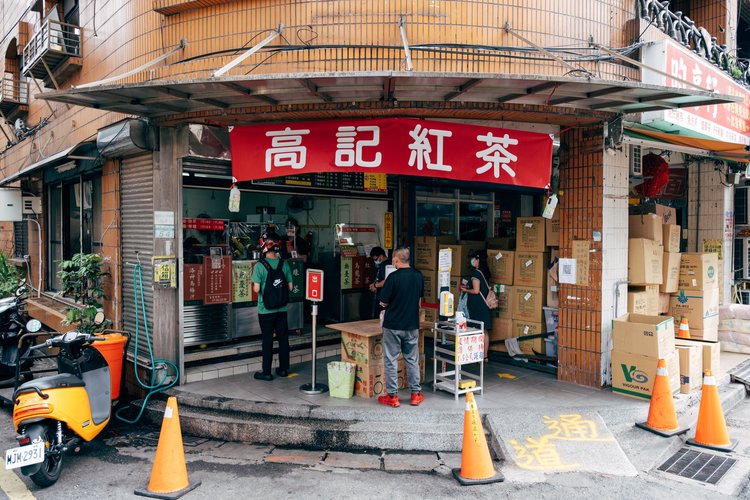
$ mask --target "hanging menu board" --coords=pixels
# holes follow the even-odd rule
[[[200,264],[184,264],[184,301],[194,301],[198,300],[203,301],[205,293],[204,278],[204,266]]]
[[[257,294],[253,294],[251,278],[252,271],[256,261],[234,261],[232,264],[232,285],[233,293],[232,302],[236,303],[257,301]]]
[[[203,261],[205,288],[204,304],[208,305],[217,304],[227,304],[232,302],[232,284],[231,280],[232,268],[232,258],[229,256],[218,257],[205,256]]]
[[[366,173],[316,173],[312,174],[294,175],[280,177],[254,180],[252,184],[292,186],[334,190],[357,191],[361,192],[384,193],[387,191],[387,181],[386,174]]]

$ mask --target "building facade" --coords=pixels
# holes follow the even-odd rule
[[[185,291],[190,263],[183,244],[194,222],[210,211],[216,192],[227,201],[234,166],[226,140],[232,127],[262,124],[290,125],[324,120],[413,119],[527,131],[555,136],[555,162],[530,167],[551,171],[549,190],[560,197],[560,257],[572,257],[576,242],[588,242],[588,276],[576,284],[561,284],[558,341],[559,379],[596,388],[610,383],[611,320],[626,310],[624,287],[627,283],[627,220],[633,150],[622,137],[623,121],[642,125],[648,115],[708,105],[723,113],[726,105],[740,108],[726,128],[747,138],[746,67],[727,57],[737,45],[737,1],[706,1],[689,11],[647,0],[531,0],[523,2],[426,1],[410,2],[194,0],[120,1],[32,0],[3,2],[2,28],[5,69],[0,103],[8,145],[0,155],[2,183],[42,200],[42,213],[29,213],[23,222],[3,223],[3,246],[26,258],[32,283],[42,291],[29,310],[53,328],[59,325],[61,308],[55,263],[78,252],[101,252],[109,273],[105,311],[118,327],[135,330],[141,292],[157,357],[177,362],[186,383],[191,363],[206,362],[200,346],[218,340],[199,332],[232,329],[235,333],[219,340],[238,340],[240,306],[207,309],[193,305]],[[351,205],[373,213],[362,217],[362,226],[379,225],[384,211],[395,215],[393,243],[410,243],[422,233],[418,204],[429,202],[430,211],[446,189],[421,175],[390,178],[380,195],[356,196],[320,186],[316,193],[336,216],[316,226],[328,238],[337,222],[353,223]],[[731,217],[731,188],[719,188],[705,173],[720,158],[714,150],[690,145],[681,164],[688,169],[684,225],[690,250],[700,248],[704,240],[720,239],[724,253],[731,256],[731,238],[717,232]],[[497,182],[461,185],[450,203],[470,211],[485,203],[489,215],[477,216],[486,238],[498,236],[493,225],[503,218]],[[682,68],[644,66],[647,50],[670,46],[689,62],[705,60],[734,80],[726,89],[681,73]],[[540,215],[545,190],[514,191],[512,216]],[[296,191],[260,184],[244,188],[252,196],[283,194],[287,208],[313,214],[289,201]],[[170,262],[176,262],[174,282],[154,284],[153,267]],[[662,151],[677,148],[673,143],[650,139],[637,145]],[[226,342],[220,360],[244,353],[237,342]],[[461,239],[461,215],[448,233]],[[134,273],[136,262],[144,269],[142,290]],[[675,123],[662,115],[657,120],[664,131]],[[747,156],[740,155],[723,162],[723,169]],[[381,225],[375,230],[388,240]],[[680,126],[691,136],[689,124]]]

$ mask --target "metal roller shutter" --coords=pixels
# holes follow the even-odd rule
[[[231,162],[224,160],[218,160],[203,158],[187,157],[182,159],[183,173],[223,176],[232,176],[232,171]]]
[[[153,153],[123,159],[121,166],[121,227],[123,272],[122,277],[123,313],[124,329],[134,336],[129,348],[131,360],[135,345],[136,317],[134,290],[134,263],[141,260],[143,291],[149,333],[153,336],[153,289],[152,285],[153,225]],[[138,324],[139,337],[138,342],[139,364],[148,365],[148,350],[144,329],[143,312],[139,309]]]

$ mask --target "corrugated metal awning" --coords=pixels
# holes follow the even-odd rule
[[[532,75],[455,74],[398,72],[364,72],[356,73],[285,74],[281,75],[235,76],[189,80],[161,81],[107,85],[41,93],[37,98],[154,118],[209,111],[225,113],[232,108],[263,107],[285,105],[387,101],[414,102],[508,103],[543,106],[561,106],[626,114],[742,101],[739,97],[706,91],[665,87],[634,82],[564,77],[539,77]]]
[[[750,146],[734,143],[677,134],[673,134],[641,128],[624,127],[625,136],[641,141],[625,140],[629,142],[647,147],[661,147],[668,150],[673,149],[686,153],[744,163],[750,163]],[[676,145],[679,149],[673,148]]]
[[[96,142],[83,142],[76,145],[60,151],[25,167],[13,174],[0,180],[0,187],[9,184],[19,179],[30,175],[45,168],[57,166],[67,161],[78,159],[87,159],[94,160],[97,158],[80,156],[78,154],[91,154],[91,151],[96,149]]]

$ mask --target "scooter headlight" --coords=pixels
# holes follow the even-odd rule
[[[26,330],[29,332],[33,333],[37,332],[41,330],[42,325],[40,321],[36,319],[32,319],[27,322],[26,326]]]

